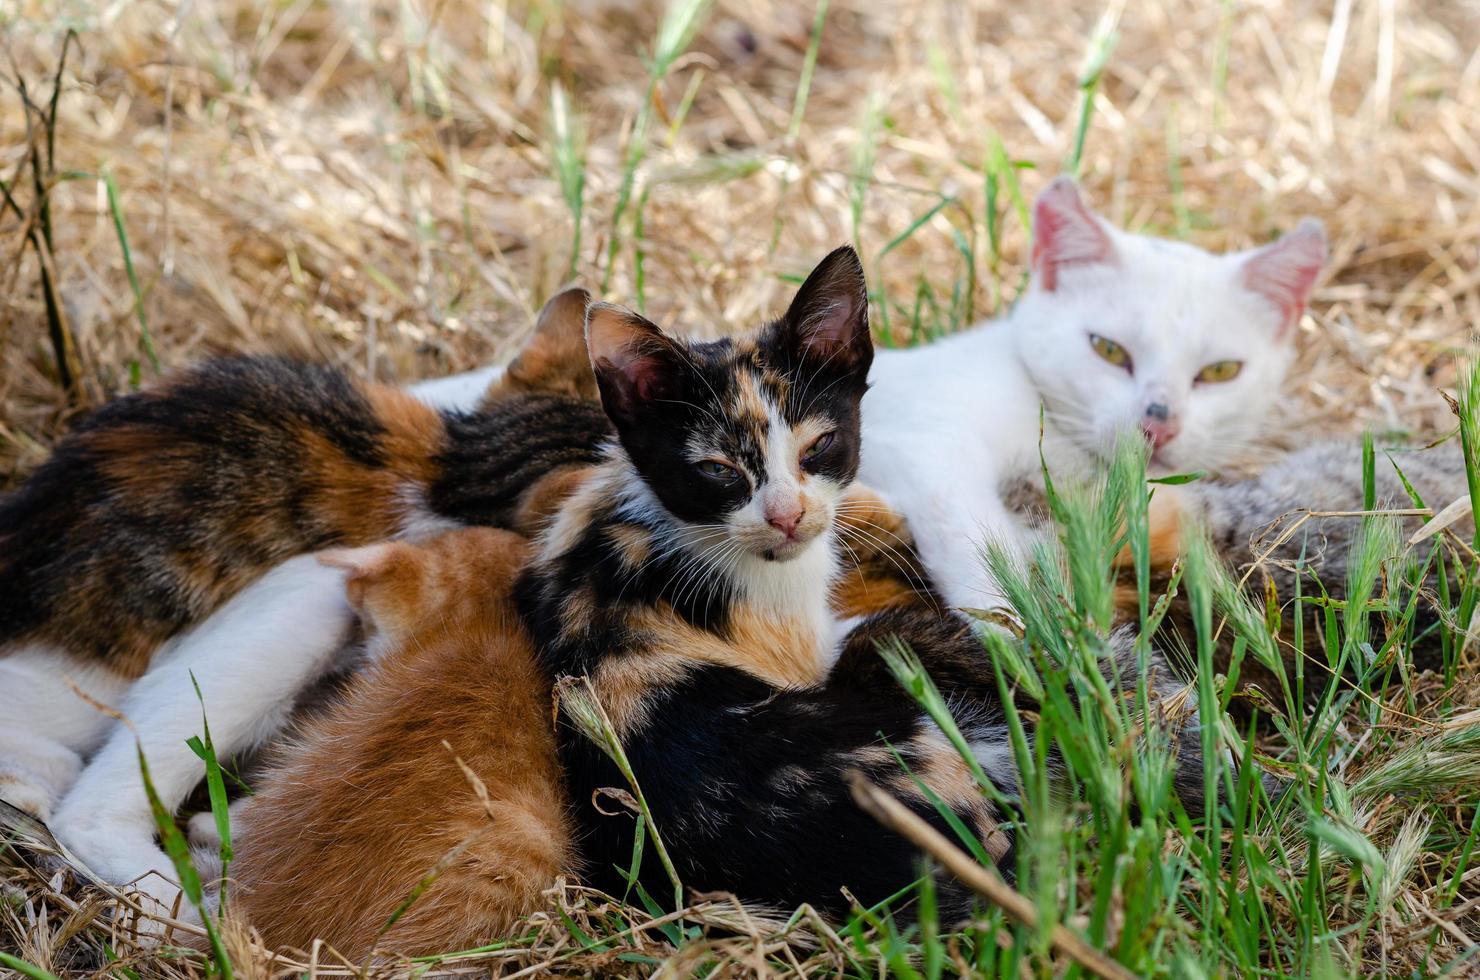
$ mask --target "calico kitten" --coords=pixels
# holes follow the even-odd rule
[[[506,531],[475,528],[449,532],[424,544],[394,543],[322,554],[321,561],[346,570],[349,596],[385,654],[355,679],[341,704],[276,753],[282,758],[240,808],[232,808],[236,859],[230,867],[232,903],[272,947],[309,948],[317,938],[355,962],[377,950],[412,956],[469,947],[506,933],[520,918],[542,907],[541,894],[579,866],[551,726],[549,681],[538,668],[509,593],[529,551],[527,541]],[[440,866],[435,882],[387,931],[384,926],[427,874]]]
[[[398,388],[355,381],[335,369],[272,357],[231,357],[205,361],[145,391],[116,400],[85,420],[19,490],[0,501],[0,687],[8,694],[0,715],[0,798],[45,818],[64,792],[51,829],[100,877],[121,884],[169,866],[157,847],[132,732],[113,725],[88,699],[118,706],[132,721],[165,806],[175,808],[200,778],[203,766],[183,743],[200,729],[198,682],[219,752],[229,754],[263,740],[281,724],[297,692],[328,668],[353,624],[338,570],[318,564],[311,551],[424,535],[465,524],[507,525],[518,518],[524,493],[538,478],[596,461],[609,426],[598,405],[577,397],[514,392],[473,413],[442,413]],[[543,330],[585,302],[583,294],[548,305]],[[167,902],[176,894],[172,884],[152,876],[140,885]]]
[[[839,513],[865,514],[879,502],[852,484],[859,454],[859,409],[872,356],[862,269],[851,249],[841,249],[812,272],[784,317],[750,336],[704,344],[677,341],[637,315],[599,303],[588,312],[588,347],[603,404],[619,435],[610,457],[560,510],[515,592],[541,663],[550,676],[588,681],[616,733],[686,887],[730,891],[751,902],[790,908],[806,901],[829,916],[845,911],[843,884],[865,905],[885,899],[916,879],[915,851],[855,807],[842,776],[851,768],[888,785],[925,819],[943,828],[947,824],[919,786],[901,770],[895,752],[1011,872],[1011,844],[961,758],[920,708],[900,692],[876,652],[880,641],[900,637],[921,656],[981,759],[1009,793],[1017,791],[994,673],[969,625],[925,607],[929,595],[907,570],[876,593],[883,610],[844,625],[828,608],[828,590],[840,570]],[[626,782],[614,763],[584,735],[565,728],[559,743],[592,883],[619,892],[632,852],[632,822],[600,812],[592,796]],[[1202,767],[1193,737],[1179,784],[1195,796]],[[964,913],[968,897],[953,884],[942,883],[944,915]],[[860,585],[835,591],[852,609],[868,614],[869,588]],[[666,881],[651,847],[640,870],[650,890]],[[1160,693],[1176,683],[1163,672],[1148,681]],[[1126,671],[1120,685],[1135,686],[1131,667],[1106,663]]]
[[[516,593],[545,672],[588,678],[621,741],[686,886],[730,890],[750,901],[839,909],[838,885],[853,885],[865,901],[887,895],[915,878],[914,853],[854,807],[840,774],[849,766],[892,775],[898,768],[877,737],[881,730],[920,771],[958,776],[961,762],[914,708],[889,688],[829,686],[826,682],[840,649],[841,629],[828,607],[828,590],[840,567],[835,520],[853,481],[858,459],[860,404],[872,355],[862,269],[850,248],[829,255],[802,285],[786,315],[752,335],[705,344],[679,342],[637,315],[600,303],[588,310],[587,343],[602,402],[619,435],[610,457],[561,509]],[[615,868],[631,861],[631,822],[601,818],[588,802],[603,787],[624,787],[622,775],[593,742],[566,728],[560,745],[593,885],[621,892]],[[995,816],[971,782],[945,777],[936,788],[969,826],[990,838]],[[923,817],[942,821],[916,790],[910,795]],[[818,827],[827,827],[836,847],[818,847]]]

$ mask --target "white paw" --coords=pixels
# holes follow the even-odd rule
[[[141,893],[142,903],[153,914],[167,914],[174,908],[180,890],[169,859],[155,843],[152,827],[146,827],[118,815],[82,811],[68,800],[58,811],[51,828],[58,841],[92,874],[100,880]]]
[[[221,843],[221,837],[215,819],[214,813],[210,811],[202,811],[189,818],[186,825],[186,836],[193,849],[206,849],[213,848],[219,850]]]
[[[0,756],[5,759],[0,765],[0,799],[47,824],[59,799],[75,781],[81,769],[80,755],[58,742],[7,730],[0,737]]]
[[[55,803],[52,793],[45,787],[19,774],[0,772],[0,799],[14,807],[46,823],[50,820],[52,809]]]

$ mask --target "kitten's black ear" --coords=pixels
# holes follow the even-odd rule
[[[1109,234],[1099,218],[1085,205],[1073,180],[1068,177],[1059,177],[1040,193],[1034,204],[1032,270],[1038,287],[1050,293],[1058,288],[1060,274],[1064,269],[1076,266],[1118,263],[1118,256]]]
[[[606,413],[618,424],[630,420],[645,407],[655,402],[678,397],[687,365],[685,358],[673,340],[664,335],[657,326],[634,312],[613,304],[597,303],[587,307],[585,329],[588,354]]]
[[[796,361],[829,368],[866,374],[873,358],[873,347],[868,318],[867,284],[861,262],[851,246],[843,246],[833,251],[820,262],[799,289],[782,323],[784,339]]]

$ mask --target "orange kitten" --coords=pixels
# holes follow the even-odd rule
[[[348,590],[384,655],[355,681],[341,705],[311,727],[243,808],[237,822],[237,857],[231,868],[231,902],[272,946],[306,947],[319,938],[356,961],[376,950],[412,955],[470,946],[502,934],[541,905],[541,894],[576,864],[574,840],[562,789],[550,714],[550,691],[509,600],[509,590],[529,551],[525,540],[509,532],[484,528],[452,531],[421,547],[401,542],[326,553],[321,560],[349,571]],[[434,884],[386,931],[392,914],[440,861],[446,863]],[[488,793],[486,805],[456,761],[460,760]]]

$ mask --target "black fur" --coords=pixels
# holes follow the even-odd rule
[[[603,446],[613,435],[609,421],[595,402],[562,396],[534,394],[505,399],[472,413],[451,413],[446,416],[447,438],[445,449],[435,457],[441,474],[428,490],[428,502],[433,512],[464,524],[507,527],[512,523],[522,493],[540,478],[561,467],[594,463],[601,458]]]
[[[878,784],[899,780],[900,766],[879,748],[892,744],[915,770],[922,762],[909,742],[932,724],[890,678],[882,684],[859,684],[862,678],[877,679],[874,649],[853,648],[825,686],[814,690],[777,690],[737,669],[708,666],[695,668],[683,682],[662,691],[651,706],[651,723],[627,745],[627,756],[685,887],[699,891],[729,891],[748,901],[789,911],[805,901],[835,920],[850,909],[844,886],[867,908],[906,887],[920,875],[920,857],[912,845],[859,809],[850,794],[845,774],[856,769]],[[587,796],[575,795],[591,884],[622,895],[633,843],[634,823],[630,814],[605,815],[586,802],[593,788],[627,786],[616,766],[590,741],[576,734],[566,738],[563,755],[569,780]],[[941,914],[956,920],[969,912],[970,894],[949,880],[940,881]],[[643,886],[652,894],[665,895],[666,876],[650,843],[641,870]],[[955,834],[930,802],[914,793],[903,798],[911,809],[949,838]],[[1001,720],[985,709],[975,718],[963,712],[961,722],[966,731]]]

